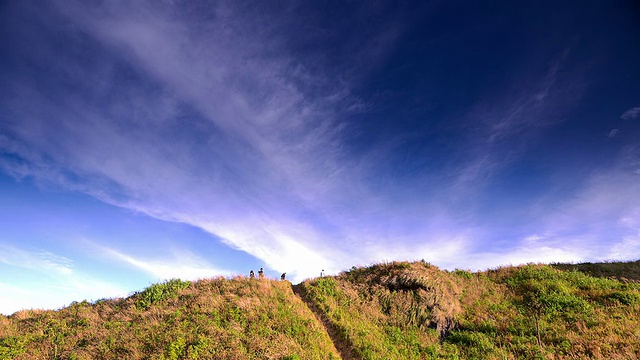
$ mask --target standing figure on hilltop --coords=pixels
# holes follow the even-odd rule
[[[249,276],[250,274],[250,279],[254,279],[255,278],[255,274],[253,270],[251,270]]]
[[[262,279],[264,278],[264,275],[263,268],[260,268],[259,272],[258,270],[259,278]]]
[[[320,275],[320,277],[324,277],[324,269],[322,269]]]
[[[284,281],[286,276],[286,272],[281,275],[281,280]]]

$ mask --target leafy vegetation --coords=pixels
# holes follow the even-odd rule
[[[0,359],[262,359],[324,359],[339,358],[329,337],[303,302],[292,293],[290,283],[270,280],[252,280],[240,277],[229,280],[223,278],[207,279],[192,283],[173,280],[153,285],[129,298],[101,301],[92,304],[85,301],[57,311],[23,310],[8,317],[0,316]]]
[[[180,291],[186,289],[191,283],[187,281],[182,281],[179,279],[172,279],[158,284],[154,284],[137,294],[135,304],[138,309],[145,310],[149,309],[154,304],[167,299],[177,297]]]
[[[529,265],[517,267],[506,267],[477,273],[461,270],[448,272],[423,262],[393,262],[362,268],[353,268],[336,277],[308,280],[300,285],[303,298],[323,311],[351,347],[354,357],[362,359],[432,359],[599,358],[640,358],[640,284],[632,281],[593,277],[578,271],[562,271],[546,265]]]
[[[475,273],[466,270],[444,271],[422,261],[385,263],[364,267],[355,267],[336,276],[311,279],[293,287],[285,281],[216,278],[190,282],[175,279],[152,285],[128,298],[75,303],[58,311],[24,310],[7,317],[0,315],[0,359],[333,359],[583,359],[640,359],[640,283],[633,273],[639,273],[640,262],[566,265],[559,264],[506,267]]]

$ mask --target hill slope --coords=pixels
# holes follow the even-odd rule
[[[266,359],[463,359],[574,358],[627,359],[640,357],[640,284],[635,277],[640,262],[621,264],[610,263],[600,264],[610,270],[598,272],[612,278],[593,277],[578,271],[566,271],[543,265],[507,267],[475,273],[459,270],[448,272],[424,262],[393,262],[352,269],[336,276],[311,279],[293,287],[286,281],[214,278],[191,283],[175,280],[153,285],[129,298],[77,303],[57,311],[21,311],[8,317],[0,316],[0,359]],[[615,269],[626,269],[623,275]]]
[[[339,357],[323,327],[300,299],[293,294],[289,283],[270,280],[231,279],[215,278],[192,283],[174,280],[154,285],[127,299],[100,301],[94,304],[77,303],[58,311],[24,311],[0,319],[0,359],[263,359],[327,359]]]
[[[338,276],[309,280],[300,285],[303,297],[323,312],[344,341],[350,345],[354,359],[411,359],[434,358],[495,359],[527,358],[618,358],[625,359],[640,358],[640,283],[591,277],[580,272],[568,272],[541,265],[502,268],[476,273],[458,270],[449,273],[424,262],[394,262],[363,268],[355,268]]]

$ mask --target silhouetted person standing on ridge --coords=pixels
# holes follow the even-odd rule
[[[281,280],[284,281],[286,276],[286,273],[283,273],[281,276]]]
[[[254,279],[255,278],[255,274],[253,270],[251,270],[250,273],[250,279]]]
[[[324,277],[324,269],[322,269],[320,275],[320,277]]]
[[[259,278],[262,279],[264,278],[264,275],[263,268],[260,268],[259,272],[258,270]]]

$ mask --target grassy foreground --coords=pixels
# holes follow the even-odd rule
[[[190,283],[176,279],[153,285],[127,298],[75,303],[58,311],[24,310],[9,316],[0,316],[0,359],[339,359],[613,359],[640,359],[640,262],[566,265],[531,265],[501,268],[475,273],[461,270],[445,271],[424,262],[392,262],[351,269],[336,276],[311,279],[293,287],[287,281],[213,278]]]
[[[348,344],[352,358],[365,359],[634,359],[640,358],[640,283],[593,277],[578,271],[562,271],[543,265],[508,267],[477,273],[459,270],[448,272],[424,262],[394,262],[363,268],[354,268],[337,276],[308,280],[300,285],[302,296],[325,314],[341,341]]]
[[[290,283],[271,280],[259,280],[214,278],[191,283],[176,280],[154,285],[127,299],[100,301],[94,304],[86,302],[77,303],[58,311],[20,311],[9,317],[0,316],[0,359],[304,359],[330,359],[339,357],[329,337],[303,302],[292,293]]]

